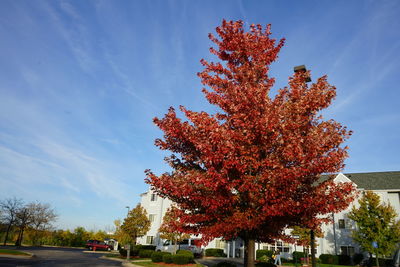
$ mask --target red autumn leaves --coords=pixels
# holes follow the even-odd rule
[[[269,65],[276,60],[278,54],[284,43],[283,39],[278,42],[270,37],[270,26],[264,30],[260,25],[252,25],[249,32],[245,32],[241,21],[224,21],[217,29],[218,38],[210,34],[210,38],[217,46],[209,50],[218,57],[221,62],[200,61],[205,69],[198,74],[204,86],[203,92],[210,103],[219,107],[221,112],[212,115],[205,112],[194,112],[180,106],[181,111],[188,120],[182,121],[171,107],[163,119],[154,119],[155,124],[164,132],[164,137],[155,141],[159,148],[174,153],[165,160],[172,168],[172,172],[156,175],[147,169],[147,181],[157,193],[174,201],[180,210],[176,212],[180,220],[179,230],[195,234],[202,234],[204,242],[219,237],[231,238],[238,237],[267,241],[282,234],[284,228],[295,225],[314,227],[323,221],[324,215],[345,208],[353,198],[353,188],[351,184],[334,184],[330,179],[322,181],[320,175],[324,173],[335,173],[343,168],[348,149],[341,145],[352,133],[340,124],[332,120],[324,120],[317,113],[329,106],[335,95],[335,88],[328,83],[325,75],[309,86],[305,81],[306,73],[295,73],[289,80],[289,85],[272,97],[271,89],[275,80],[269,76]]]

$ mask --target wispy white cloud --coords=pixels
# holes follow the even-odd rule
[[[329,73],[337,73],[338,79],[342,84],[351,87],[346,90],[346,95],[341,94],[337,102],[334,103],[331,109],[333,113],[343,110],[351,104],[353,104],[363,95],[365,96],[368,92],[374,89],[390,76],[395,73],[400,65],[398,61],[398,52],[400,48],[400,41],[398,40],[387,45],[386,49],[383,52],[377,42],[382,42],[381,37],[381,33],[385,31],[391,21],[385,18],[393,16],[395,8],[391,6],[395,3],[388,1],[383,3],[367,18],[360,30],[356,32],[348,43],[338,56],[332,65]],[[359,50],[366,51],[361,59],[360,57]],[[354,70],[354,60],[359,67]],[[349,81],[340,78],[341,76],[348,77]],[[376,5],[377,3],[369,3]],[[352,73],[351,77],[348,73]]]
[[[78,13],[71,4],[65,1],[48,3],[44,1],[41,4],[43,8],[49,16],[58,34],[60,34],[70,49],[78,64],[82,70],[90,74],[93,74],[96,67],[99,64],[95,57],[91,55],[91,51],[93,51],[93,47],[89,39],[90,32],[86,27],[82,17]],[[58,5],[60,9],[66,16],[70,16],[72,20],[68,24],[64,22],[60,13],[52,5]]]

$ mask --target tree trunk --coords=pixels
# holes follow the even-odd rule
[[[5,247],[8,239],[9,232],[11,228],[12,223],[11,221],[7,228],[5,237],[4,241],[4,245]]]
[[[379,267],[379,256],[377,252],[376,255],[376,266]]]
[[[22,242],[23,232],[24,230],[23,229],[25,228],[21,227],[19,232],[18,235],[15,245],[17,246],[21,246]]]
[[[311,229],[310,234],[311,251],[311,255],[312,267],[316,267],[315,250],[315,237],[314,230]]]
[[[255,239],[253,238],[245,238],[244,243],[245,241],[244,254],[244,267],[254,267],[255,265]]]

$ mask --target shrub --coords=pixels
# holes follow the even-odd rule
[[[193,252],[189,250],[177,250],[176,254],[182,254],[194,256]]]
[[[163,260],[163,256],[166,255],[170,255],[170,253],[168,252],[154,251],[151,256],[152,263],[153,262],[162,262]]]
[[[135,248],[138,250],[151,250],[155,251],[156,247],[157,246],[151,245],[135,245]]]
[[[224,261],[222,262],[220,262],[212,266],[213,267],[236,267],[236,264],[230,262]]]
[[[225,255],[223,251],[223,249],[211,248],[209,248],[205,250],[205,255],[208,256],[221,257],[225,257]]]
[[[293,257],[293,261],[297,262],[297,263],[301,262],[301,258],[304,258],[305,257],[305,253],[304,252],[296,251],[295,252],[294,251],[292,255]]]
[[[193,261],[193,258],[187,255],[183,254],[176,254],[174,255],[170,255],[172,256],[172,260],[174,264],[182,265],[190,263]]]
[[[124,257],[128,256],[127,255],[127,250],[120,248],[119,251],[120,255]]]
[[[172,263],[173,263],[172,256],[171,254],[164,254],[163,257],[163,262],[165,263],[169,263],[167,264]]]
[[[194,260],[194,255],[192,251],[186,250],[179,250],[178,249],[177,254],[181,255],[185,255],[189,258],[189,262],[193,262]]]
[[[359,265],[364,258],[363,254],[359,253],[357,253],[353,255],[353,262],[355,265]]]
[[[339,257],[335,255],[327,254],[321,254],[319,257],[319,258],[323,264],[331,264],[338,265],[339,261]]]
[[[260,257],[256,260],[263,262],[270,262],[272,258],[271,258],[266,255],[264,255]]]
[[[338,264],[341,265],[350,265],[351,263],[351,257],[348,255],[338,255]]]
[[[272,258],[273,252],[274,251],[266,250],[257,250],[256,253],[256,258],[257,260],[262,257],[265,256],[270,259]]]
[[[388,260],[381,258],[378,259],[379,263],[379,266],[394,266],[392,265],[387,265],[390,264],[390,259]],[[371,261],[373,266],[377,265],[376,264],[376,257],[372,257]]]
[[[151,257],[154,252],[153,250],[152,250],[143,249],[139,250],[139,257],[142,258],[151,258]]]
[[[139,252],[140,251],[134,248],[131,248],[130,251],[130,256],[138,256]],[[120,248],[119,251],[120,255],[124,257],[128,256],[127,255],[127,250],[122,248]]]

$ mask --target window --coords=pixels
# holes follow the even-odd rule
[[[283,250],[283,243],[281,241],[277,241],[276,244],[276,250],[279,250],[281,253]]]
[[[153,241],[154,237],[152,236],[147,236],[146,239],[146,243],[149,244],[153,244]]]
[[[151,199],[152,203],[153,201],[157,201],[157,195],[154,193],[152,193],[151,195]]]
[[[216,248],[223,249],[226,247],[226,242],[222,240],[216,240]]]
[[[187,239],[185,239],[181,241],[180,240],[179,245],[188,245],[189,244],[189,240]]]
[[[150,222],[154,222],[156,215],[157,214],[149,214],[149,218]]]
[[[281,252],[289,252],[290,248],[289,250],[289,244],[285,243],[282,242],[282,241],[278,241],[276,242],[276,246],[274,249],[273,246],[271,248],[274,250],[279,250]]]
[[[343,219],[339,219],[338,221],[339,229],[345,229],[346,228],[345,225],[345,220]]]
[[[344,255],[353,256],[355,252],[354,249],[354,247],[350,246],[342,246],[340,247],[341,251],[341,255]]]

